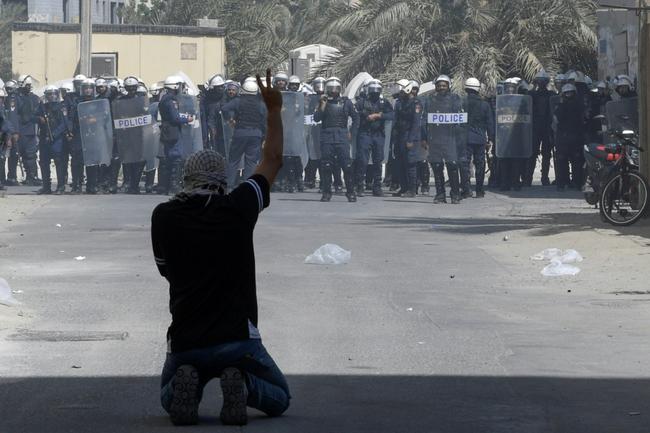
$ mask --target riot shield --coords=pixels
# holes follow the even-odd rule
[[[384,124],[385,141],[384,146],[384,156],[383,163],[387,163],[389,157],[390,149],[391,137],[393,126],[393,122],[391,121],[386,121]]]
[[[112,106],[114,133],[118,148],[119,155],[122,162],[127,164],[145,161],[146,157],[144,151],[146,130],[151,130],[153,121],[148,106],[146,97],[138,96],[133,98],[119,99],[113,101]]]
[[[113,131],[111,121],[112,121],[109,101],[105,99],[92,100],[94,101],[83,102],[78,105],[78,113],[84,162],[85,166],[104,165],[109,165],[111,160],[113,144]]]
[[[314,122],[313,114],[311,115],[305,116],[305,124],[308,125],[309,129],[310,140],[308,142],[308,147],[309,159],[314,160],[320,160],[321,158],[320,138],[321,126],[321,122]]]
[[[426,101],[427,140],[429,147],[429,161],[433,162],[458,161],[459,157],[458,153],[459,143],[466,143],[467,137],[467,128],[468,116],[466,112],[463,112],[461,98],[453,94],[445,94],[443,95],[435,94],[428,97]]]
[[[152,117],[152,123],[150,128],[145,129],[144,140],[144,149],[143,151],[146,163],[145,171],[150,171],[156,169],[158,166],[158,157],[160,150],[160,128],[157,120],[158,114],[158,102],[150,104],[149,109],[149,113]]]
[[[190,116],[190,115],[194,117],[194,122],[182,125],[179,140],[182,146],[183,158],[185,158],[203,148],[203,144],[201,128],[201,123],[199,117],[199,109],[197,97],[186,94],[181,94],[177,96],[178,108],[180,116],[186,118]]]
[[[282,92],[283,103],[281,113],[284,135],[283,156],[301,157],[303,168],[307,164],[309,157],[305,138],[304,119],[305,114],[304,101],[304,95],[299,92]]]
[[[221,112],[222,132],[223,130],[224,140],[225,154],[226,160],[229,160],[229,155],[232,141],[233,133],[234,132],[233,128],[229,122],[225,120],[223,112],[222,114]]]
[[[639,132],[638,121],[639,116],[638,109],[638,97],[622,99],[616,101],[611,101],[606,104],[606,114],[609,132],[617,129],[630,129]]]
[[[532,154],[532,98],[528,95],[515,95],[498,95],[496,99],[496,118],[497,122],[496,133],[496,156],[499,158],[530,158]]]

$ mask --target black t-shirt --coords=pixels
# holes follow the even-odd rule
[[[152,214],[152,241],[155,260],[160,272],[170,283],[170,307],[172,322],[166,334],[171,352],[180,352],[250,338],[249,329],[250,324],[257,328],[257,309],[253,231],[259,213],[270,204],[269,183],[262,175],[254,175],[228,195],[196,195],[185,201],[174,200],[158,205]]]

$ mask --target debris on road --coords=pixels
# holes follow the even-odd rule
[[[414,310],[412,309],[414,308],[410,307],[405,310],[411,312]]]
[[[83,367],[76,365],[72,365],[71,368],[76,369],[80,369]]]
[[[86,257],[84,256],[78,256],[74,258],[74,259],[78,261],[82,261],[86,259]]]
[[[335,244],[325,244],[319,248],[312,254],[306,257],[304,263],[308,264],[331,265],[348,264],[351,258],[351,252],[346,250]]]
[[[63,226],[61,224],[57,223],[56,226],[57,228],[61,228]]]
[[[559,259],[555,259],[541,271],[541,274],[548,277],[565,276],[574,276],[581,272],[580,268],[570,265],[562,263]]]
[[[538,261],[550,261],[550,264],[545,267],[541,272],[541,274],[548,277],[565,276],[573,276],[578,274],[581,270],[577,267],[568,264],[581,262],[584,260],[581,254],[577,251],[573,249],[562,250],[557,248],[548,248],[530,257],[531,260]]]
[[[8,306],[13,306],[20,305],[20,302],[15,299],[12,295],[12,291],[8,283],[4,278],[0,278],[0,304]]]
[[[510,238],[509,235],[505,235],[503,238],[504,243],[505,242],[509,241]]]

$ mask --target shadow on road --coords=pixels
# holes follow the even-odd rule
[[[638,236],[650,239],[650,219],[645,219],[630,227],[615,227],[601,221],[597,210],[592,213],[576,212],[551,213],[523,216],[497,216],[493,218],[471,217],[460,218],[420,217],[387,217],[367,218],[356,220],[355,223],[363,225],[369,224],[391,229],[406,228],[426,232],[441,232],[453,234],[482,235],[521,230],[530,230],[531,236],[545,236],[571,232],[591,231],[595,229],[601,229],[612,230],[622,236]]]
[[[325,376],[288,376],[293,395],[292,406],[284,417],[272,420],[251,409],[249,424],[243,431],[316,433],[359,432],[485,433],[489,432],[536,433],[562,432],[581,433],[617,432],[634,433],[646,432],[650,413],[650,384],[648,379],[582,379],[546,377],[382,376]],[[96,433],[180,431],[172,426],[158,403],[158,377],[59,378],[44,377],[23,379],[2,379],[0,394],[4,403],[0,412],[0,431],[8,433],[39,433],[88,432]],[[216,382],[212,381],[208,386],[206,398],[200,407],[201,425],[181,431],[232,431],[237,429],[221,427],[218,418],[220,404]]]

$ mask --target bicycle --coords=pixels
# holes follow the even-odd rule
[[[643,150],[636,144],[637,134],[632,130],[615,130],[612,134],[619,139],[619,145],[611,155],[611,159],[615,161],[612,172],[613,176],[607,181],[600,197],[600,215],[603,220],[615,226],[628,226],[635,223],[646,214],[648,206],[648,193],[650,187],[646,178],[639,172],[638,153]]]

